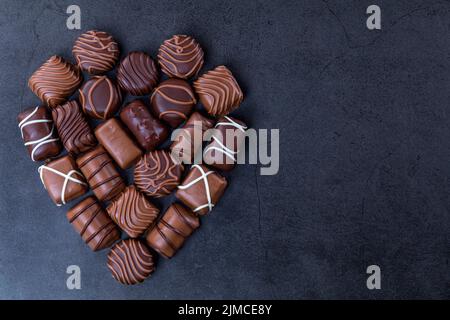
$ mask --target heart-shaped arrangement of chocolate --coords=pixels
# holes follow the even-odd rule
[[[59,206],[82,196],[91,189],[93,194],[83,199],[67,212],[67,218],[89,247],[95,251],[111,247],[107,264],[114,278],[124,284],[141,283],[155,271],[155,252],[166,258],[172,258],[187,239],[200,225],[199,217],[207,214],[217,205],[227,186],[227,180],[215,170],[230,170],[234,167],[240,147],[245,137],[246,125],[241,121],[227,115],[241,105],[243,94],[234,76],[226,66],[219,66],[197,77],[204,63],[204,53],[196,39],[185,35],[175,35],[160,46],[156,63],[147,53],[138,51],[129,52],[119,63],[120,47],[108,32],[92,30],[80,35],[73,46],[74,65],[60,56],[52,56],[31,75],[28,86],[43,101],[39,106],[27,109],[18,115],[19,129],[32,161],[45,161],[38,169],[41,181],[54,203]],[[180,202],[173,202],[162,215],[150,199],[164,197],[174,193]],[[201,135],[211,128],[211,140],[203,150],[194,140],[197,134]],[[117,166],[124,170],[134,167],[134,183],[127,186]],[[160,147],[170,138],[170,129],[179,128],[169,148]],[[184,167],[195,159],[202,158],[207,165],[195,162],[186,173]],[[140,97],[121,107],[126,94]],[[197,107],[198,100],[209,115],[204,115]],[[117,63],[116,80],[109,76]],[[161,82],[158,66],[168,79]],[[93,130],[90,118],[100,121]],[[83,83],[83,72],[89,74],[91,78]],[[78,99],[70,98],[78,88]],[[122,231],[126,233],[127,239],[120,240]],[[68,154],[59,157],[64,147]]]

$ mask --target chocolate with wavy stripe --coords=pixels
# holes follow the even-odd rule
[[[30,88],[44,103],[53,108],[65,102],[68,97],[72,95],[75,90],[79,87],[82,81],[82,76],[78,68],[67,62],[62,58],[58,56],[52,56],[40,67],[33,73],[28,82]]]
[[[153,113],[158,116],[159,119],[164,121],[174,128],[179,126],[183,122],[185,121],[192,112],[194,107],[197,102],[193,91],[188,82],[178,79],[168,79],[160,84],[154,91],[150,99]]]
[[[185,241],[200,225],[199,217],[190,210],[178,203],[173,203],[167,210],[164,215],[154,227],[149,232],[146,237],[147,244],[160,254],[166,258],[170,258],[174,256],[177,251],[181,248]]]
[[[59,135],[67,151],[72,154],[79,154],[88,150],[97,144],[95,137],[76,100],[72,100],[52,110],[52,116]]]
[[[154,62],[149,55],[143,52],[135,51],[129,53],[121,62],[117,71],[117,80],[121,88],[126,91],[135,96],[141,96],[149,94],[158,81],[159,75]]]
[[[175,163],[171,157],[170,152],[165,150],[157,150],[145,154],[136,165],[134,173],[134,183],[139,190],[148,196],[159,198],[170,194],[179,184],[184,168],[182,164]]]
[[[197,75],[204,63],[204,53],[202,48],[194,38],[186,35],[174,35],[173,37],[165,41],[159,48],[158,61],[161,67],[161,69],[167,76],[184,79],[188,79]]]
[[[113,247],[108,255],[107,265],[112,274],[113,278],[119,282],[126,285],[132,285],[143,282],[147,278],[154,272],[155,268],[154,257],[144,243],[136,239],[128,239],[126,240],[122,240]]]
[[[96,197],[101,201],[109,201],[119,194],[125,188],[125,184],[122,178],[118,172],[110,157],[103,147],[99,145],[93,149],[84,154],[76,160],[78,166],[88,182]]]
[[[234,110],[239,106],[243,99],[243,93],[236,80],[229,69],[224,66],[219,66],[214,69],[204,74],[194,82],[194,87],[201,102],[209,114],[216,116],[222,116],[226,115]]]
[[[109,217],[98,202],[93,196],[89,196],[73,207],[67,212],[67,218],[74,228],[80,235],[87,245],[94,251],[100,250],[111,246],[115,242],[120,239],[120,230]]]
[[[110,216],[122,230],[126,232],[131,238],[135,238],[141,235],[154,221],[159,213],[159,209],[154,206],[145,196],[136,189],[134,185],[131,185],[126,188],[117,198],[113,200],[107,208],[107,211]]]
[[[102,31],[92,30],[79,36],[73,47],[72,52],[79,66],[82,70],[92,74],[102,74],[112,69],[116,63],[119,57],[120,51],[117,43],[110,34]]]

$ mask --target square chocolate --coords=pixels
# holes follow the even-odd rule
[[[116,118],[111,118],[98,126],[95,130],[95,135],[99,141],[119,166],[121,169],[127,169],[138,161],[142,154],[142,152],[125,130],[122,124]]]
[[[67,62],[62,58],[58,56],[52,56],[40,67],[33,73],[28,82],[30,89],[45,103],[50,107],[53,108],[65,102],[68,97],[70,97],[81,84],[82,80],[82,76],[78,68]]]
[[[214,171],[208,169],[206,166],[194,164],[181,185],[179,186],[175,196],[196,213],[203,216],[212,210],[222,196],[227,185],[226,179]]]
[[[79,197],[87,192],[88,186],[83,175],[79,172],[74,159],[70,155],[66,155],[39,167],[38,171],[42,182],[50,197],[57,206],[60,206],[70,201]]]

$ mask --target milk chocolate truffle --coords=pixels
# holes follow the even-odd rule
[[[78,102],[75,99],[57,107],[52,110],[52,116],[56,126],[59,135],[67,151],[72,154],[78,154],[86,151],[97,144],[95,137],[79,106]]]
[[[76,161],[78,166],[88,182],[96,197],[101,201],[109,201],[119,194],[125,188],[125,184],[108,154],[102,146],[97,146],[81,156]]]
[[[202,165],[194,164],[182,184],[179,186],[175,196],[196,213],[200,215],[204,215],[211,211],[223,194],[227,185],[226,179],[220,175]]]
[[[122,99],[122,95],[119,88],[112,80],[105,76],[95,76],[87,81],[79,90],[80,98],[79,98],[84,112],[94,119],[100,119],[104,120],[109,118],[114,115],[121,105]]]
[[[45,106],[38,106],[34,108],[29,108],[19,114],[17,118],[22,138],[30,156],[33,161],[42,161],[58,155],[62,151],[62,146],[55,127],[50,113]]]
[[[67,62],[62,58],[58,56],[52,56],[40,67],[33,73],[28,82],[30,89],[47,105],[53,108],[65,102],[67,98],[71,96],[74,92],[81,84],[82,80],[82,76],[78,68]]]
[[[110,246],[115,242],[119,240],[121,234],[119,229],[105,212],[98,202],[93,196],[89,196],[73,207],[67,212],[67,218],[77,232],[93,251],[101,250]]]
[[[191,113],[196,102],[195,96],[191,87],[186,81],[178,79],[168,79],[160,84],[154,91],[150,99],[153,113],[158,116],[159,119],[164,121],[174,128],[177,127],[188,118]]]
[[[160,210],[154,206],[150,201],[146,199],[144,195],[137,191],[135,187],[132,185],[126,188],[117,198],[113,200],[107,208],[107,211],[109,215],[121,229],[127,233],[131,238],[135,238],[141,235],[153,222],[156,218]]]
[[[187,238],[199,227],[200,223],[198,216],[180,204],[174,202],[167,210],[164,215],[154,227],[149,232],[146,237],[146,243],[165,258],[171,258],[182,246]]]
[[[194,83],[195,90],[201,102],[209,114],[216,116],[222,116],[226,115],[234,110],[239,106],[243,99],[243,93],[236,80],[228,68],[224,66],[219,66],[208,72],[197,79]]]
[[[79,66],[82,70],[94,75],[102,74],[112,69],[118,60],[120,52],[117,43],[110,34],[101,31],[91,30],[79,36],[73,47],[72,52]]]
[[[157,150],[145,154],[137,164],[134,171],[134,183],[139,190],[148,196],[157,198],[169,195],[179,184],[184,168],[182,164],[175,163],[171,156],[170,152],[163,150]]]
[[[237,155],[239,152],[241,145],[245,138],[245,131],[247,128],[243,122],[231,117],[225,116],[220,118],[216,124],[214,132],[211,138],[211,143],[207,145],[204,151],[203,156],[205,163],[214,167],[220,170],[232,170],[237,160]]]
[[[134,51],[129,53],[121,62],[118,68],[117,77],[118,82],[121,88],[126,91],[135,96],[141,96],[149,94],[158,81],[159,75],[154,62],[149,55],[143,52]]]
[[[135,137],[140,146],[147,151],[153,150],[160,144],[166,140],[169,134],[168,128],[152,116],[145,105],[141,100],[134,100],[127,105],[120,113],[120,117],[122,121],[128,128]]]
[[[170,147],[172,154],[178,162],[182,162],[188,164],[192,162],[196,154],[201,148],[203,135],[206,130],[211,129],[214,125],[215,122],[203,116],[198,112],[194,112],[182,128],[175,134],[172,145]]]
[[[126,240],[122,240],[113,247],[108,255],[108,260],[107,265],[112,274],[113,278],[119,282],[126,285],[134,285],[142,282],[154,272],[155,268],[153,255],[142,241],[135,239],[128,239]]]
[[[196,40],[189,36],[185,35],[174,35],[171,39],[165,40],[159,49],[158,60],[162,70],[167,76],[176,78],[187,79],[197,75],[204,62],[204,52]]]
[[[95,129],[95,134],[98,140],[119,166],[121,169],[126,169],[137,162],[142,154],[142,152],[139,148],[133,141],[125,130],[120,122],[116,119],[112,118],[101,124]]]
[[[79,197],[88,191],[88,186],[83,175],[79,172],[74,159],[69,154],[39,167],[38,170],[42,182],[50,197],[57,206],[60,206],[70,201]]]

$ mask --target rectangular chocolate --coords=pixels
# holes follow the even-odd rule
[[[99,125],[95,130],[95,135],[99,141],[119,166],[121,169],[127,169],[138,161],[142,154],[142,152],[125,130],[122,124],[116,118],[112,118]]]

